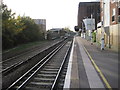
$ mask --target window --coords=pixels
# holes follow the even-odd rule
[[[120,8],[120,0],[118,2],[118,8]]]
[[[115,13],[115,8],[113,8],[112,11],[112,22],[115,21],[115,15],[116,11]]]
[[[116,15],[115,14],[115,7],[112,11],[112,16]]]
[[[118,16],[118,21],[120,24],[120,16]]]
[[[120,15],[120,8],[118,8],[118,15]]]
[[[103,16],[101,16],[101,21],[103,21]]]
[[[115,16],[112,16],[112,22],[115,21]]]
[[[118,21],[120,24],[120,8],[118,8]]]

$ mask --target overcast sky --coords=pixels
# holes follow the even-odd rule
[[[61,28],[68,27],[72,30],[73,30],[75,25],[77,25],[77,20],[78,6],[79,2],[92,1],[94,0],[3,0],[4,3],[7,4],[8,8],[11,9],[13,9],[11,10],[17,14],[15,15],[18,15],[23,16],[25,13],[25,16],[29,16],[33,19],[46,19],[46,24],[47,30],[53,28]]]

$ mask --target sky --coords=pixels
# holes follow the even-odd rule
[[[94,0],[3,0],[4,4],[6,4],[7,5],[9,9],[13,9],[11,10],[16,13],[17,17],[19,15],[21,16],[26,15],[24,16],[29,16],[33,19],[46,19],[46,29],[48,30],[54,28],[63,28],[67,27],[71,29],[72,30],[74,30],[74,26],[78,25],[77,24],[77,20],[78,8],[79,2],[83,2],[92,1]]]

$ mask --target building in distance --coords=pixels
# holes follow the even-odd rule
[[[81,29],[85,28],[84,27],[83,19],[90,18],[91,18],[91,14],[92,16],[95,20],[95,29],[97,29],[97,23],[101,22],[100,21],[100,2],[98,1],[96,2],[81,2],[79,3],[78,12],[78,27]]]
[[[46,19],[33,19],[34,21],[40,28],[43,32],[46,32]]]
[[[47,38],[46,35],[46,19],[33,19],[35,23],[39,26],[40,32],[42,32],[44,34],[45,40]]]

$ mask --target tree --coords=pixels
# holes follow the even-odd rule
[[[69,27],[65,27],[64,30],[69,32],[70,31]]]
[[[42,39],[43,36],[39,29],[39,26],[36,24],[35,23],[30,17],[22,17],[22,18],[21,22],[24,23],[25,27],[23,31],[23,32],[25,35],[29,40],[29,42],[38,40]]]
[[[14,34],[14,30],[13,32],[14,28],[14,17],[15,13],[12,14],[11,10],[8,10],[7,6],[3,4],[2,5],[2,11],[1,9],[2,13],[2,37],[3,41],[2,39],[3,43],[2,42],[3,50],[5,48],[9,48],[14,46],[14,41],[13,40],[14,36],[13,38]]]
[[[3,18],[2,23],[2,43],[3,49],[6,49],[11,48],[20,44],[31,42],[39,40],[41,40],[45,37],[44,36],[40,30],[39,31],[39,27],[36,23],[35,25],[35,22],[29,17],[22,16],[24,17],[18,16],[19,17],[15,18],[15,13],[12,13],[12,10],[8,10],[7,5],[2,4],[2,10],[1,8],[2,14],[2,20]]]

